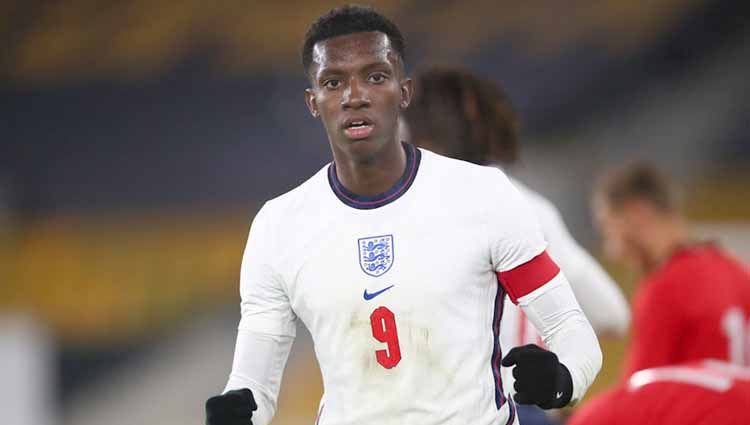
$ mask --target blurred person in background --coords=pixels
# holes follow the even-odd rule
[[[639,370],[618,386],[594,397],[577,410],[566,425],[712,425],[747,425],[750,421],[750,368],[740,366],[716,360],[699,361]]]
[[[692,241],[678,201],[676,190],[666,176],[648,164],[636,163],[611,172],[598,183],[592,201],[595,220],[604,240],[605,252],[611,258],[627,264],[642,274],[633,303],[633,334],[627,354],[624,374],[626,378],[639,370],[693,360],[715,358],[741,365],[750,365],[750,273],[745,265],[714,243]]]
[[[415,94],[410,107],[405,113],[402,134],[415,144],[439,154],[481,165],[489,165],[506,169],[518,162],[520,148],[518,138],[518,120],[516,112],[503,90],[491,81],[481,79],[460,68],[437,67],[415,75]],[[549,244],[548,251],[570,282],[576,297],[598,336],[624,336],[629,326],[629,311],[627,303],[620,289],[588,252],[579,245],[569,232],[557,208],[548,200],[511,177],[513,183],[525,197],[541,225],[544,236]],[[541,338],[521,309],[506,298],[501,329],[501,345],[504,349],[535,343],[544,346]],[[519,406],[518,412],[522,424],[541,424],[551,422],[540,409],[530,406]]]
[[[312,87],[306,90],[306,102],[313,117],[322,119],[335,160],[297,188],[265,204],[254,219],[242,264],[241,279],[242,312],[232,372],[224,393],[205,402],[208,425],[268,424],[274,415],[282,375],[299,318],[311,332],[325,387],[317,423],[329,425],[398,423],[409,424],[518,424],[514,400],[506,398],[499,370],[502,354],[497,341],[506,290],[545,337],[550,351],[537,347],[515,347],[502,360],[504,366],[515,366],[516,402],[560,408],[581,398],[598,373],[602,359],[598,342],[566,279],[549,255],[539,225],[531,218],[525,201],[501,171],[458,161],[401,142],[397,136],[398,117],[411,101],[412,83],[404,71],[404,40],[396,25],[368,7],[343,6],[319,18],[308,30],[301,57]]]

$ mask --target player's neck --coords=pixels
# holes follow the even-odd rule
[[[385,146],[381,151],[367,158],[361,159],[356,159],[334,150],[333,154],[336,167],[336,172],[338,179],[345,188],[358,195],[367,196],[373,196],[385,192],[398,182],[406,169],[406,155],[400,142],[395,141]]]
[[[645,272],[649,273],[654,271],[663,265],[675,252],[689,243],[689,237],[685,227],[681,220],[675,220],[656,227],[653,231],[648,233],[651,236],[649,241],[644,245],[645,254],[643,268]]]

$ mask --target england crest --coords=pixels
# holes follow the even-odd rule
[[[358,239],[359,259],[361,269],[368,275],[375,277],[379,277],[386,273],[391,267],[394,260],[393,238],[392,234]]]

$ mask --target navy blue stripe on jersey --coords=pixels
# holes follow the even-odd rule
[[[505,401],[502,379],[500,371],[500,365],[502,357],[502,349],[499,342],[500,324],[503,315],[505,291],[498,278],[497,287],[498,285],[494,306],[493,323],[492,321],[493,331],[493,351],[491,359],[491,367],[493,375],[493,380],[495,384],[495,400],[497,409],[501,408]]]
[[[322,403],[316,418],[315,425],[319,425],[320,419],[322,415],[323,410],[325,406],[325,403]]]
[[[380,194],[372,196],[357,195],[345,188],[338,178],[335,163],[331,163],[328,170],[328,177],[329,183],[333,191],[338,198],[347,205],[357,209],[374,209],[388,204],[394,201],[406,193],[416,177],[421,160],[421,152],[413,144],[402,143],[406,154],[406,167],[404,172],[397,182],[388,190]]]
[[[516,414],[516,409],[515,404],[511,398],[508,399],[509,411],[509,417],[507,423],[506,421],[506,425],[513,425]]]

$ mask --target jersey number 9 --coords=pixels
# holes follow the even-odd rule
[[[401,360],[401,355],[399,342],[394,313],[386,307],[381,306],[375,309],[370,317],[373,335],[376,340],[387,344],[387,349],[381,349],[375,351],[377,362],[387,369],[390,369],[396,366]]]

